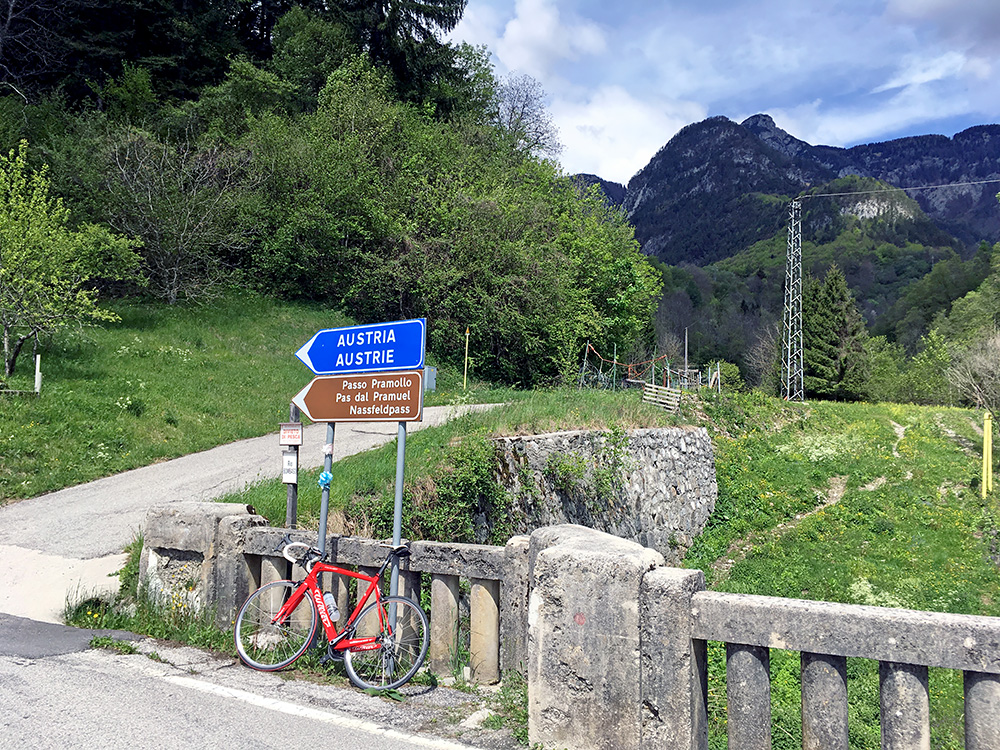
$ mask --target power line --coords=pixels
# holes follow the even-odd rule
[[[909,187],[894,187],[875,190],[859,191],[835,193],[827,193],[805,194],[798,197],[801,199],[863,195],[894,192],[897,191],[913,191],[938,189],[950,187],[959,187],[981,185],[987,184],[1000,183],[1000,178],[994,179],[956,183]]]

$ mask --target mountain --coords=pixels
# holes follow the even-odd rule
[[[626,188],[623,184],[608,181],[603,179],[596,175],[585,173],[581,173],[573,176],[573,181],[585,189],[595,185],[599,186],[607,203],[612,206],[621,206],[624,201],[626,193]]]
[[[976,126],[950,137],[936,135],[912,137],[846,148],[810,145],[781,130],[767,114],[756,114],[739,124],[724,117],[713,117],[680,130],[628,184],[622,205],[636,229],[636,235],[646,253],[668,264],[688,263],[701,266],[731,256],[781,231],[786,223],[788,201],[808,189],[850,175],[874,178],[899,187],[950,185],[954,187],[908,192],[938,228],[962,241],[965,256],[971,255],[980,241],[1000,241],[1000,210],[995,196],[1000,184],[973,184],[1000,178],[1000,125]]]

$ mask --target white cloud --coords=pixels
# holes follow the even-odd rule
[[[551,110],[564,149],[561,155],[561,162],[568,173],[591,173],[606,179],[624,184],[649,161],[653,154],[681,128],[706,116],[705,108],[694,102],[637,99],[620,86],[601,86],[583,101],[555,98]]]
[[[920,127],[921,123],[936,120],[942,120],[967,113],[971,105],[963,89],[927,86],[908,86],[887,97],[875,97],[869,105],[855,100],[843,106],[830,105],[820,99],[787,109],[775,109],[770,112],[778,126],[799,138],[813,144],[840,146],[857,143],[885,140],[887,134],[895,134],[909,130],[916,133],[932,132]]]
[[[965,56],[957,52],[948,52],[942,55],[931,58],[921,55],[909,55],[904,59],[902,68],[894,77],[884,84],[874,89],[874,93],[879,93],[905,87],[916,86],[955,77],[962,73],[966,63]]]
[[[943,123],[960,128],[1000,118],[1000,0],[849,0],[827,5],[782,0],[717,0],[713,3],[678,2],[654,3],[647,0],[473,0],[450,40],[486,44],[493,53],[498,73],[526,73],[537,79],[551,98],[551,113],[565,145],[562,161],[567,172],[593,172],[609,180],[628,181],[681,127],[711,114],[724,114],[736,120],[761,111],[772,115],[780,126],[809,143],[841,145],[933,131]]]
[[[467,7],[458,25],[446,38],[455,44],[463,41],[476,46],[486,45],[491,51],[495,50],[498,34],[503,24],[503,18],[500,12],[487,4],[474,3]]]
[[[585,56],[597,55],[606,51],[606,43],[603,32],[597,24],[573,17],[564,17],[553,0],[517,0],[514,17],[508,21],[497,43],[495,51],[500,60],[508,70],[522,71],[545,82],[554,72],[555,67],[559,62],[577,60]]]

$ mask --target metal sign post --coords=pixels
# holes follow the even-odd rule
[[[318,376],[293,398],[292,403],[313,422],[328,422],[327,443],[324,447],[324,469],[318,482],[322,488],[318,548],[325,555],[335,422],[398,421],[397,468],[393,531],[393,544],[400,545],[402,532],[402,508],[406,422],[422,420],[423,387],[426,341],[426,319],[409,320],[320,330],[295,355]],[[398,560],[392,567],[390,593],[398,592]]]
[[[294,404],[290,404],[290,422],[281,424],[279,428],[279,445],[283,447],[282,481],[287,484],[286,515],[286,528],[296,528],[297,522],[297,512],[298,468],[299,448],[302,444],[302,425],[300,421],[299,408]]]
[[[324,470],[320,477],[321,497],[321,506],[318,535],[318,548],[322,557],[326,553],[327,530],[327,518],[329,506],[330,486],[333,448],[335,435],[335,423],[329,422],[327,426],[327,441],[323,448],[324,456]]]
[[[397,547],[401,542],[402,508],[405,462],[406,422],[400,421],[398,427],[396,475],[394,506],[393,537],[393,545]],[[393,559],[390,581],[390,595],[395,596],[398,592],[399,563],[398,559]]]

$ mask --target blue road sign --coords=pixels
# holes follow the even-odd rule
[[[332,329],[320,330],[296,352],[296,356],[317,375],[323,375],[420,369],[424,368],[426,328],[426,319],[409,320]]]

